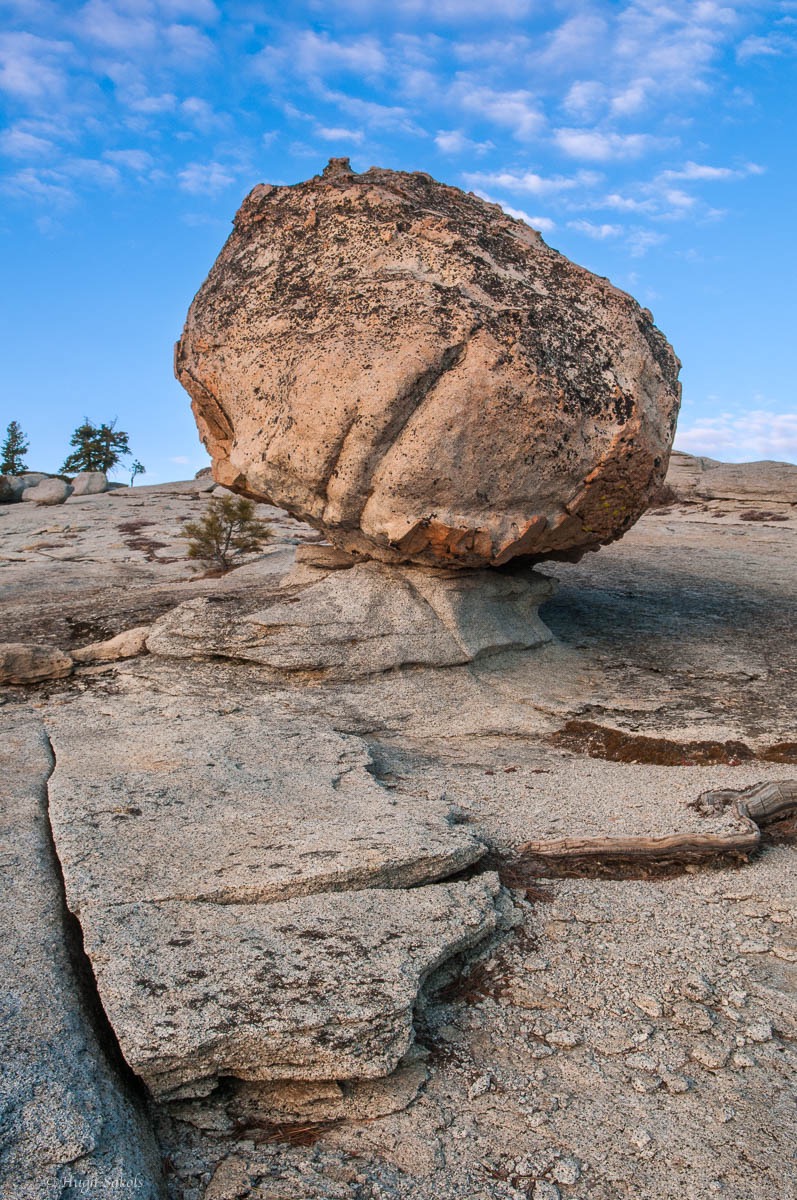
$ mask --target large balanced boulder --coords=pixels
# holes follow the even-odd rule
[[[535,559],[576,555],[621,536],[641,514],[665,475],[679,403],[678,360],[648,313],[629,296],[547,247],[538,233],[495,206],[424,175],[375,169],[356,175],[345,160],[332,160],[322,176],[292,187],[257,186],[234,218],[234,230],[191,307],[176,353],[176,375],[192,396],[194,413],[218,482],[236,491],[274,503],[323,530],[340,548],[381,561],[469,567],[502,564],[519,555]]]

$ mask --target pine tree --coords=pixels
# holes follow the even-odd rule
[[[146,474],[146,469],[142,463],[135,458],[131,467],[131,473],[130,486],[132,487],[137,476]]]
[[[255,517],[253,503],[247,499],[229,496],[210,499],[204,515],[199,521],[187,523],[179,535],[188,539],[188,557],[206,562],[224,572],[229,571],[234,564],[233,560],[243,554],[259,550],[272,534],[268,524]]]
[[[116,430],[116,420],[96,427],[86,416],[82,425],[77,428],[70,439],[70,445],[75,449],[66,459],[61,469],[64,474],[72,475],[86,471],[101,471],[107,473],[120,462],[121,458],[130,454],[129,436],[126,432]]]
[[[27,467],[23,458],[29,448],[29,444],[18,422],[12,419],[7,428],[6,437],[0,450],[0,474],[13,475],[19,475],[26,471]]]

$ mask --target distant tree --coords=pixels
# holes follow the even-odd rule
[[[13,475],[22,474],[27,468],[23,458],[29,448],[29,444],[18,422],[12,419],[7,428],[5,440],[0,448],[0,474]]]
[[[135,479],[138,475],[142,475],[146,473],[146,469],[142,463],[138,460],[134,459],[131,469],[131,473],[130,486],[132,487]]]
[[[70,475],[85,471],[101,471],[107,473],[120,463],[122,458],[130,454],[129,436],[126,432],[116,430],[116,419],[109,424],[94,425],[87,417],[75,431],[70,440],[70,445],[75,448],[65,461],[61,469],[64,474]]]
[[[210,499],[205,514],[198,521],[187,523],[179,535],[188,539],[188,558],[201,560],[225,572],[230,570],[234,564],[233,560],[243,554],[258,551],[271,536],[271,531],[268,525],[254,516],[254,504],[247,499],[228,496]]]

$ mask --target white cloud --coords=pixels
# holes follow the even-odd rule
[[[382,4],[391,12],[414,18],[421,17],[434,22],[445,22],[452,20],[458,24],[465,20],[472,21],[492,21],[499,17],[514,20],[522,19],[537,7],[537,0],[493,0],[487,5],[484,0],[432,0],[391,0],[386,4]],[[337,6],[372,17],[379,6],[379,0],[340,0]]]
[[[520,173],[509,171],[501,171],[492,173],[469,173],[463,177],[472,186],[503,189],[538,196],[548,196],[592,186],[599,182],[600,176],[591,171],[580,171],[574,176],[559,176],[545,177],[530,171]]]
[[[576,128],[560,128],[554,131],[555,142],[563,152],[572,157],[595,162],[607,162],[635,158],[640,156],[659,144],[658,140],[648,133],[623,134]]]
[[[105,46],[128,53],[135,50],[147,49],[155,44],[158,34],[157,24],[150,15],[146,15],[141,10],[124,13],[107,0],[89,0],[80,11],[80,25],[85,36]]]
[[[340,142],[353,142],[358,144],[363,141],[364,135],[363,130],[352,129],[341,127],[328,127],[318,126],[315,130],[316,135],[327,141]]]
[[[606,88],[604,84],[593,80],[578,80],[571,85],[563,101],[563,106],[571,115],[585,120],[595,118],[605,105],[606,95]]]
[[[478,142],[469,138],[460,130],[439,130],[434,140],[436,145],[443,153],[455,155],[465,153],[472,153],[481,154],[494,148],[494,144],[490,141]]]
[[[771,459],[797,462],[797,413],[778,413],[762,408],[743,413],[725,412],[716,417],[699,417],[688,427],[679,426],[675,441],[676,448],[690,453],[709,456],[728,461],[747,461],[761,459]]]
[[[323,99],[335,104],[342,111],[371,128],[388,132],[402,132],[421,137],[427,136],[425,131],[415,122],[410,109],[404,106],[388,105],[351,96],[339,91],[326,90],[322,93]]]
[[[122,99],[132,111],[150,116],[173,112],[177,106],[177,98],[173,93],[147,94],[138,89],[130,89]]]
[[[720,167],[688,161],[680,170],[669,169],[661,172],[658,178],[665,180],[704,181],[726,181],[743,178],[749,175],[758,175],[764,173],[764,168],[754,163],[747,163],[741,168]]]
[[[623,227],[618,225],[605,223],[601,224],[596,224],[587,220],[580,219],[568,222],[568,227],[589,237],[598,240],[602,240],[619,236],[623,233]]]
[[[75,157],[67,160],[62,164],[61,168],[66,175],[83,183],[103,187],[115,187],[120,181],[120,175],[117,167],[109,163],[90,158]]]
[[[235,177],[228,168],[215,161],[207,163],[194,162],[189,164],[182,170],[178,172],[178,180],[181,190],[194,194],[204,194],[215,195],[235,182]]]
[[[323,76],[343,72],[369,76],[382,74],[387,66],[387,59],[378,40],[370,35],[342,40],[336,40],[325,34],[318,34],[313,31],[307,31],[299,34],[290,50],[294,67],[301,73]]]
[[[603,44],[609,29],[608,23],[600,14],[584,11],[565,19],[550,35],[546,45],[539,56],[539,61],[544,64],[555,64],[563,66],[567,71],[571,71],[578,65],[585,63],[592,64],[599,49]]]
[[[22,197],[49,204],[62,205],[70,204],[74,199],[74,194],[64,177],[57,172],[47,169],[37,169],[28,167],[15,173],[0,182],[0,191],[13,196]]]
[[[27,32],[10,32],[0,35],[0,90],[22,99],[33,101],[57,94],[64,89],[66,77],[63,65],[64,59],[73,49],[69,42],[42,38]]]
[[[636,258],[643,257],[649,250],[665,241],[664,235],[651,230],[637,229],[631,231],[626,239],[626,244],[632,257]]]
[[[752,35],[743,40],[737,49],[737,59],[741,64],[756,58],[766,58],[781,57],[797,53],[797,38],[781,31],[775,31],[765,36],[758,36]]]
[[[601,206],[614,209],[618,211],[649,213],[656,212],[656,203],[651,199],[641,200],[614,192],[604,196],[601,202]]]
[[[190,123],[203,132],[209,132],[227,125],[227,117],[223,114],[217,113],[211,105],[204,99],[196,96],[191,96],[180,103],[179,110],[182,116]]]
[[[725,44],[731,40],[740,17],[735,8],[708,0],[669,0],[668,4],[649,0],[631,0],[618,15],[616,36],[613,47],[613,60],[617,66],[628,66],[635,76],[644,76],[654,80],[657,91],[686,93],[705,89],[707,76]]]
[[[149,169],[154,165],[152,156],[148,152],[138,149],[105,150],[104,158],[117,165],[128,169],[137,173],[141,173]]]
[[[213,24],[218,21],[220,14],[218,9],[212,0],[159,0],[159,6],[166,17],[175,19],[184,18],[207,24]]]
[[[610,110],[613,116],[623,117],[635,114],[647,106],[655,89],[655,81],[648,77],[634,78],[621,90],[613,95],[610,104]]]
[[[498,206],[504,213],[518,220],[541,232],[549,232],[555,228],[555,222],[546,216],[531,215],[525,211],[511,206],[483,191],[477,189],[475,194],[487,202]]]
[[[486,86],[475,86],[472,79],[461,78],[451,90],[451,100],[463,109],[502,127],[508,128],[516,139],[524,141],[536,137],[545,127],[545,118],[534,95],[526,90],[500,91]]]
[[[13,127],[0,132],[0,153],[8,157],[26,159],[49,157],[54,148],[53,143],[47,139],[39,137],[17,127]]]
[[[500,207],[510,216],[522,221],[531,227],[542,232],[550,232],[556,227],[554,221],[548,217],[537,215],[531,215],[523,210],[517,209],[501,203]]]

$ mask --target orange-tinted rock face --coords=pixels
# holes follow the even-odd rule
[[[333,160],[322,176],[292,187],[257,186],[236,215],[234,230],[191,307],[176,353],[176,375],[187,390],[218,481],[235,490],[276,504],[325,531],[332,541],[354,553],[386,561],[469,567],[501,565],[518,556],[534,559],[570,557],[619,537],[638,519],[666,471],[679,403],[678,360],[648,313],[627,295],[551,250],[533,230],[482,200],[421,175],[374,169],[355,175],[344,160]]]

